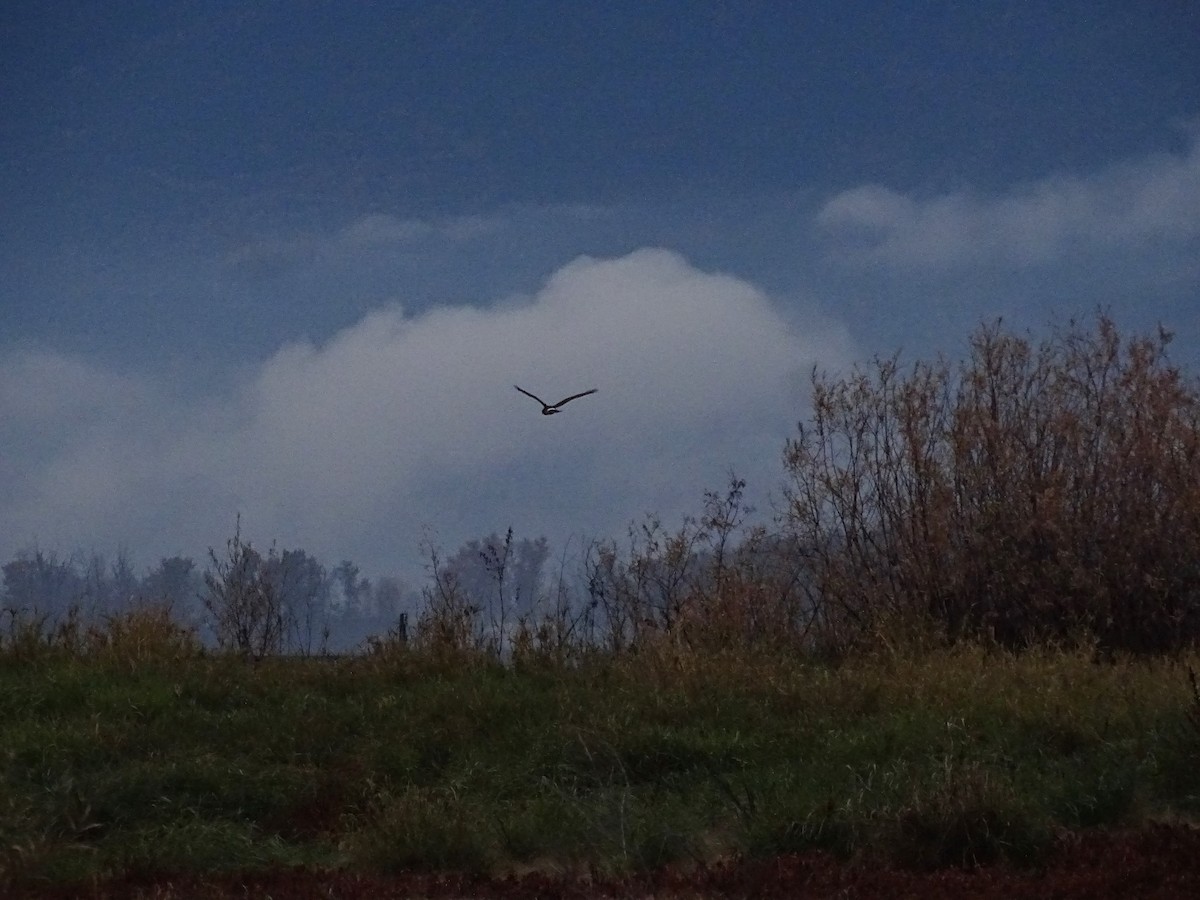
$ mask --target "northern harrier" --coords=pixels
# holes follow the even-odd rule
[[[535,395],[517,386],[513,385],[518,391],[535,400],[542,405],[542,415],[552,415],[561,411],[561,407],[573,400],[596,392],[599,389],[591,389],[568,397],[552,405],[546,403]]]

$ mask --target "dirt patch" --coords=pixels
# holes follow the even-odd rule
[[[1040,869],[1020,870],[1005,866],[923,872],[858,865],[818,851],[763,860],[738,861],[689,871],[673,868],[625,879],[559,878],[537,874],[499,878],[411,873],[387,877],[340,872],[291,871],[207,878],[188,876],[147,879],[122,878],[74,890],[44,889],[11,895],[38,900],[184,900],[214,900],[227,897],[287,900],[376,900],[380,898],[580,898],[841,898],[847,900],[858,898],[972,898],[1006,900],[1057,898],[1183,900],[1200,897],[1200,829],[1179,825],[1159,825],[1135,831],[1094,832],[1063,837]]]

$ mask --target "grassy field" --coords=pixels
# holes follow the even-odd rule
[[[1000,859],[1034,863],[1058,830],[1200,817],[1200,707],[1182,661],[1094,663],[1090,653],[1038,651],[1015,655],[976,648],[875,653],[833,665],[778,658],[724,658],[666,652],[584,662],[570,668],[498,665],[403,651],[354,659],[243,659],[189,653],[13,652],[0,653],[0,867],[7,884],[81,881],[113,874],[236,871],[292,866],[386,872],[415,868],[483,872],[626,872],[676,862],[820,847],[911,866],[959,865]]]

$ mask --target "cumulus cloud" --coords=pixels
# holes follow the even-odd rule
[[[128,546],[140,556],[184,552],[195,555],[223,541],[239,511],[251,538],[309,550],[330,562],[348,556],[379,573],[412,561],[424,527],[433,527],[448,544],[512,525],[521,533],[561,540],[579,532],[606,536],[646,510],[669,516],[694,510],[703,489],[717,486],[729,465],[765,486],[778,478],[778,454],[805,401],[798,376],[816,363],[838,367],[850,356],[844,331],[824,326],[802,334],[787,324],[771,299],[745,280],[698,270],[673,252],[644,250],[616,259],[580,258],[553,274],[536,294],[484,307],[440,307],[412,317],[399,304],[379,309],[324,342],[285,345],[225,393],[199,400],[171,392],[160,379],[119,377],[82,360],[46,353],[0,360],[0,419],[30,426],[10,435],[0,527],[8,557],[32,540],[59,548]],[[512,389],[514,383],[550,399],[595,386],[600,390],[554,417],[542,417],[535,403]],[[57,423],[53,439],[35,446],[30,434],[44,422]]]
[[[946,267],[982,263],[1033,266],[1057,261],[1072,250],[1130,249],[1156,242],[1188,242],[1200,237],[1200,136],[1193,132],[1188,150],[1179,155],[1163,155],[1112,167],[1090,177],[1058,176],[1046,178],[993,197],[964,191],[919,200],[880,185],[865,185],[843,192],[827,202],[816,217],[819,228],[833,240],[833,253],[860,261],[871,261],[906,267]]]

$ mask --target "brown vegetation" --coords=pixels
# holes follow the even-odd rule
[[[972,336],[970,358],[955,369],[945,362],[915,364],[906,376],[894,357],[840,381],[814,376],[814,415],[787,446],[786,465],[790,478],[788,522],[810,564],[826,638],[840,645],[863,639],[885,621],[932,624],[948,638],[983,636],[1013,647],[1090,635],[1109,651],[1156,652],[1176,650],[1200,637],[1200,392],[1167,359],[1168,334],[1122,341],[1113,322],[1102,316],[1094,333],[1074,327],[1038,344],[992,325]]]

